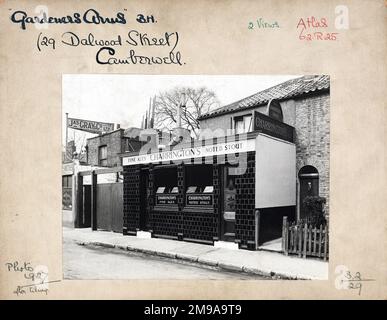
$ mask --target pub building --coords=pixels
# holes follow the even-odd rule
[[[199,119],[203,136],[197,140],[187,140],[161,148],[157,146],[141,152],[122,154],[124,181],[123,185],[124,217],[123,233],[127,235],[142,235],[244,249],[257,250],[264,244],[281,237],[283,216],[293,221],[304,217],[305,213],[300,204],[306,195],[319,195],[328,198],[329,184],[329,76],[304,76],[283,83],[203,115]],[[226,134],[208,138],[204,137],[206,131],[223,129]]]

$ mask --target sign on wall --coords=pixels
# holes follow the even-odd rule
[[[240,153],[244,152],[255,151],[255,140],[251,139],[249,140],[244,140],[218,144],[214,145],[201,146],[188,148],[177,148],[173,150],[169,151],[159,152],[148,154],[141,154],[136,156],[124,157],[123,160],[123,166],[131,165],[151,163],[159,162],[164,161],[170,161],[187,159],[203,157],[214,156],[224,154]]]
[[[284,123],[269,117],[259,112],[255,111],[254,122],[254,130],[257,130],[269,135],[291,142],[294,142],[294,127],[288,125]]]
[[[67,124],[68,128],[84,131],[91,133],[102,133],[114,131],[114,123],[107,123],[94,121],[78,119],[74,118],[68,118]]]
[[[177,203],[177,195],[167,194],[165,195],[156,195],[156,205],[169,205],[171,204],[176,205]]]
[[[213,195],[195,194],[197,195],[186,195],[186,205],[212,205],[213,203]]]

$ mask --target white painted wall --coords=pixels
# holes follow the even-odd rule
[[[256,208],[264,208],[296,205],[296,154],[295,145],[263,134],[259,134],[256,139],[256,182],[255,204]]]

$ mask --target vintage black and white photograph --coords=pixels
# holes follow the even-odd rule
[[[62,213],[63,239],[63,279],[155,279],[270,280],[285,279],[328,280],[329,225],[330,93],[330,75],[145,75],[123,74],[62,74]]]

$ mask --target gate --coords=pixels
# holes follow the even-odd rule
[[[76,227],[90,227],[94,230],[102,230],[118,232],[123,232],[123,183],[119,182],[119,173],[122,172],[122,167],[100,169],[89,171],[78,172],[77,179],[77,189],[76,194],[77,198],[76,215],[77,222]],[[112,182],[97,184],[97,176],[101,174],[112,174],[116,175],[115,182]],[[83,185],[83,179],[86,175],[91,177],[91,185]]]
[[[97,225],[97,229],[118,232],[122,232],[123,226],[123,183],[105,183],[103,184],[97,184],[96,197]]]

